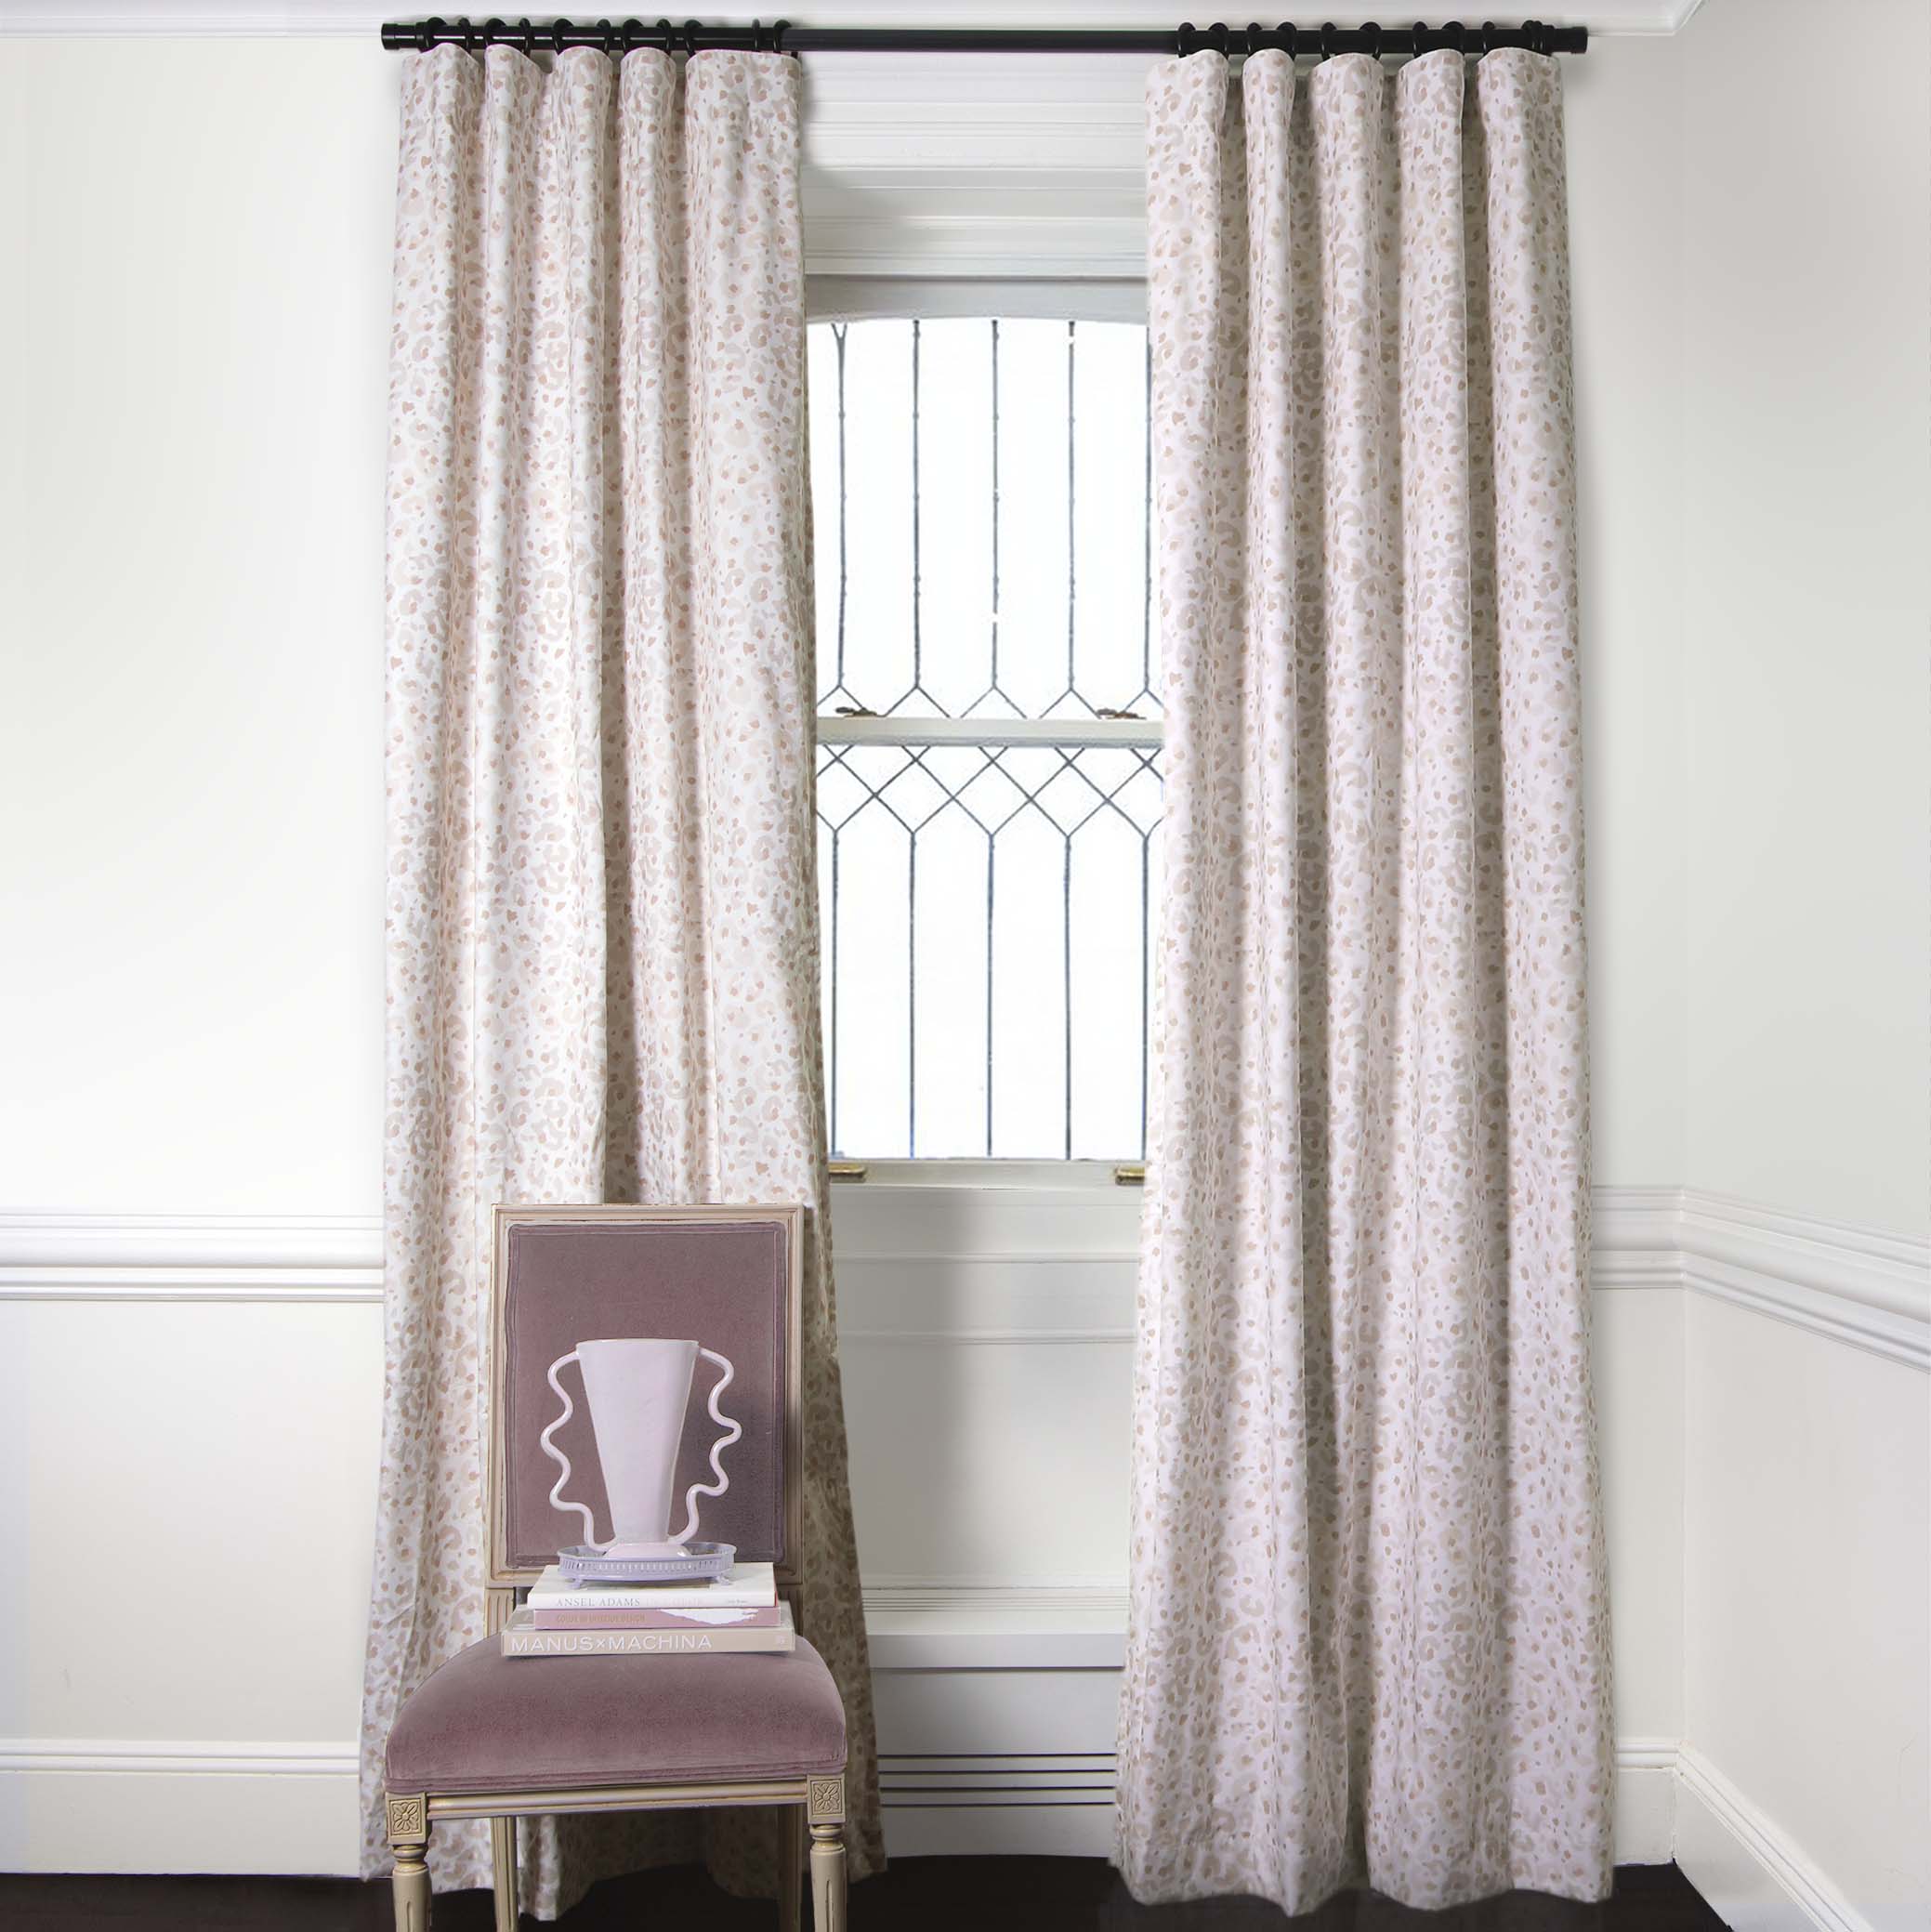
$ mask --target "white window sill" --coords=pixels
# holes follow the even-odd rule
[[[1115,1608],[1053,1610],[1018,1605],[986,1608],[972,1606],[908,1610],[867,1610],[866,1618],[872,1666],[876,1671],[1120,1670],[1123,1663],[1125,1612],[1123,1602]]]
[[[1045,1192],[1096,1192],[1137,1190],[1140,1163],[1093,1160],[1052,1161],[961,1159],[877,1160],[852,1157],[834,1163],[834,1186],[841,1194],[851,1189],[940,1188]],[[862,1176],[834,1171],[838,1165],[862,1167]],[[1121,1178],[1122,1167],[1130,1165],[1133,1179]]]

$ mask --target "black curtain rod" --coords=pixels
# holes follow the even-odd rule
[[[1345,53],[1410,57],[1445,49],[1478,55],[1498,48],[1517,47],[1546,55],[1585,53],[1588,29],[1530,20],[1513,27],[1495,23],[1359,27],[1182,25],[1170,30],[814,28],[786,22],[707,25],[695,21],[624,20],[584,22],[434,18],[415,22],[387,22],[380,28],[383,46],[393,51],[425,50],[440,44],[459,44],[471,50],[502,44],[532,53],[586,46],[612,54],[646,47],[690,55],[707,50],[773,51],[796,55],[831,52],[1188,54],[1211,48],[1234,58],[1270,48],[1322,59]]]

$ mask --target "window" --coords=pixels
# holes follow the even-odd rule
[[[978,316],[813,322],[809,333],[812,485],[818,578],[820,850],[829,1126],[836,1157],[1136,1161],[1144,1153],[1151,924],[1159,886],[1160,729],[1151,583],[1147,336],[1134,322]]]

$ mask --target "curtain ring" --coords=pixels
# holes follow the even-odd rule
[[[440,17],[432,17],[420,25],[417,40],[417,50],[423,52],[430,51],[445,29],[446,23]]]
[[[1460,56],[1466,53],[1466,37],[1465,26],[1457,20],[1445,24],[1438,33],[1441,46]]]
[[[673,55],[676,50],[675,31],[670,20],[666,18],[661,18],[655,24],[654,33],[661,37],[662,45],[660,50],[667,56]]]
[[[1298,51],[1298,29],[1293,22],[1280,24],[1276,30],[1277,41],[1291,61],[1295,59]]]
[[[1379,60],[1382,49],[1383,31],[1379,23],[1372,22],[1363,26],[1360,32],[1365,44],[1362,49],[1372,59]]]
[[[566,50],[566,34],[572,30],[572,24],[568,19],[558,18],[551,22],[549,40],[553,54],[559,56]]]
[[[1333,57],[1333,41],[1336,31],[1333,22],[1323,22],[1320,30],[1319,42],[1319,55],[1320,59],[1325,60]]]
[[[779,55],[783,55],[788,51],[783,45],[783,39],[792,23],[782,19],[774,21],[770,30],[770,51]]]
[[[535,48],[535,32],[531,19],[527,16],[520,18],[518,23],[518,29],[520,40],[520,51],[527,57],[533,55]]]
[[[694,58],[698,51],[698,40],[702,28],[702,23],[695,20],[688,20],[684,24],[682,36],[684,50],[688,58]]]
[[[1228,31],[1225,23],[1215,22],[1206,30],[1206,38],[1211,48],[1223,58],[1227,57],[1228,49]]]
[[[1176,33],[1176,49],[1177,58],[1186,58],[1194,51],[1195,29],[1190,21],[1181,23]]]
[[[1495,22],[1491,20],[1483,22],[1480,31],[1481,50],[1484,55],[1495,49],[1499,30]]]

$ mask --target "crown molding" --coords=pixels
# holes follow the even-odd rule
[[[435,11],[460,18],[462,6],[368,6],[365,0],[232,0],[227,5],[211,5],[208,0],[151,0],[143,7],[122,0],[68,0],[66,5],[9,4],[0,13],[0,37],[77,38],[374,38],[384,20],[422,18]],[[1177,25],[1187,9],[1173,0],[1063,0],[1049,7],[1028,7],[1020,0],[988,0],[988,4],[914,8],[904,0],[842,0],[842,4],[809,8],[810,23],[817,26],[910,24],[987,28]],[[1555,11],[1561,23],[1585,25],[1596,37],[1667,36],[1680,33],[1699,9],[1702,0],[1630,0],[1626,5],[1597,5]],[[1396,16],[1390,6],[1331,4],[1320,15],[1342,27]],[[725,5],[700,9],[709,22],[750,20],[759,9]],[[596,10],[551,7],[532,16],[545,20],[562,12],[575,18]],[[479,19],[489,7],[466,9]],[[633,8],[640,17],[656,18],[646,9]]]

